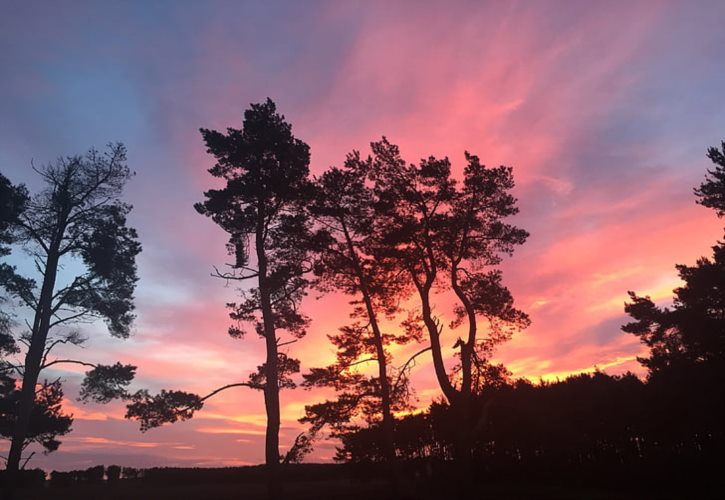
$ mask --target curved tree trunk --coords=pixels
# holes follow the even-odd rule
[[[396,458],[394,436],[394,417],[392,413],[392,403],[389,378],[387,371],[387,361],[385,354],[383,337],[373,303],[368,280],[360,264],[355,247],[344,220],[340,220],[348,249],[356,273],[371,329],[372,329],[378,367],[378,375],[380,387],[383,439],[383,451],[385,459],[390,465],[388,471],[392,495],[397,496],[397,473],[395,464]]]
[[[363,292],[364,300],[367,308],[371,326],[373,332],[376,351],[376,356],[378,360],[378,375],[380,383],[383,439],[383,449],[385,460],[389,465],[387,469],[387,473],[391,489],[391,493],[395,498],[398,494],[396,458],[394,435],[394,417],[392,413],[392,403],[391,399],[389,378],[387,372],[387,365],[383,343],[382,333],[379,327],[372,305],[369,293]]]
[[[457,445],[463,469],[467,470],[471,468],[474,418],[472,414],[473,384],[473,376],[472,372],[474,351],[477,337],[477,327],[475,309],[458,282],[458,274],[457,264],[454,263],[451,270],[451,285],[455,293],[463,305],[468,319],[468,335],[466,341],[460,342],[461,370],[461,388],[457,403],[461,421],[460,434]]]
[[[344,220],[341,220],[348,250],[356,273],[371,329],[372,329],[378,367],[378,375],[380,383],[382,414],[382,425],[385,442],[383,447],[386,460],[391,462],[395,460],[394,429],[394,418],[392,414],[392,405],[389,378],[387,372],[387,361],[385,354],[383,336],[377,318],[373,303],[368,280],[364,273],[359,261],[355,247]]]
[[[428,332],[431,345],[431,350],[435,373],[440,387],[444,395],[450,404],[453,405],[457,397],[457,392],[449,380],[445,366],[442,353],[442,347],[440,341],[440,332],[437,324],[433,317],[430,302],[430,285],[426,284],[420,284],[414,279],[421,301],[421,310],[424,324]]]

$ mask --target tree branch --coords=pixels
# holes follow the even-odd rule
[[[229,384],[221,387],[200,398],[200,403],[212,397],[221,392],[230,388],[239,387],[243,387],[241,386],[248,387],[254,389],[263,389],[263,386],[260,384],[255,384],[248,382],[241,382],[239,383]]]
[[[256,272],[249,275],[243,275],[239,276],[234,273],[224,273],[220,272],[216,266],[212,266],[214,267],[214,272],[210,274],[212,277],[221,278],[227,280],[232,280],[241,281],[258,277],[260,275]],[[245,266],[243,269],[250,271],[254,271],[254,270]]]
[[[406,363],[399,368],[399,374],[393,386],[394,389],[397,389],[399,384],[410,364],[420,355],[432,349],[433,347],[429,346],[419,351],[410,357],[406,362]]]
[[[46,348],[42,359],[41,366],[45,365],[48,356],[54,347],[60,344],[64,344],[71,343],[77,345],[81,343],[85,340],[75,332],[64,338],[57,339],[50,343]]]
[[[54,316],[58,318],[56,321],[50,323],[49,329],[66,322],[75,320],[93,314],[91,311],[85,310],[83,311],[64,318],[60,318],[54,311]]]
[[[26,459],[20,468],[22,469],[20,470],[24,470],[26,466],[30,460],[35,454],[35,451],[34,451],[30,453],[30,454]]]
[[[96,364],[85,362],[77,360],[65,359],[57,359],[45,364],[41,365],[41,370],[49,367],[56,364],[66,363],[69,364],[76,364],[90,367],[97,368]]]
[[[368,362],[374,361],[378,361],[378,359],[376,358],[367,358],[365,359],[356,361],[349,364],[341,368],[340,372],[344,371],[354,366]]]

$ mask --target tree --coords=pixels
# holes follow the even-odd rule
[[[410,293],[406,283],[389,261],[375,259],[372,248],[375,235],[374,193],[367,183],[369,174],[370,160],[362,160],[357,151],[348,155],[344,168],[331,168],[316,181],[317,193],[310,209],[318,225],[315,273],[318,278],[317,287],[324,291],[340,291],[353,297],[353,324],[341,328],[337,334],[328,336],[337,349],[337,361],[326,368],[314,368],[305,376],[304,386],[332,386],[338,393],[336,399],[306,406],[306,416],[300,421],[311,423],[313,434],[324,425],[332,426],[334,437],[356,429],[354,420],[360,416],[370,425],[381,425],[383,432],[382,448],[384,460],[392,464],[395,459],[394,434],[394,412],[408,408],[408,388],[404,374],[396,374],[390,365],[391,357],[387,347],[391,344],[404,344],[413,340],[420,341],[420,329],[408,328],[401,334],[385,333],[380,324],[380,316],[391,318],[399,311],[399,302]],[[376,376],[365,376],[357,368],[367,363],[374,363],[377,367]]]
[[[637,336],[648,349],[648,355],[636,358],[648,369],[648,389],[651,394],[651,406],[656,409],[657,441],[675,440],[678,444],[694,442],[703,453],[714,450],[712,464],[721,462],[723,445],[725,441],[725,328],[725,244],[720,241],[712,247],[712,257],[699,258],[694,266],[675,265],[683,285],[674,290],[673,304],[669,307],[660,307],[649,297],[629,292],[630,302],[625,303],[625,311],[634,320],[622,326],[623,331]],[[716,164],[716,168],[695,192],[698,203],[715,210],[718,216],[723,216],[725,187],[724,156],[716,149],[711,147],[707,156]]]
[[[652,376],[672,370],[685,369],[701,363],[721,367],[725,361],[725,246],[720,243],[713,247],[713,258],[699,258],[695,266],[677,265],[678,274],[685,284],[675,289],[673,307],[659,307],[648,297],[641,297],[632,291],[628,292],[631,302],[625,304],[625,312],[635,320],[621,327],[626,332],[636,335],[649,349],[648,356],[638,358]]]
[[[35,170],[46,186],[32,198],[24,197],[25,188],[15,188],[16,208],[13,220],[4,222],[3,240],[21,246],[33,261],[41,279],[40,286],[30,277],[20,276],[12,266],[3,263],[0,269],[0,286],[32,312],[32,323],[27,323],[27,331],[15,337],[25,348],[24,360],[10,366],[22,379],[22,388],[14,411],[13,436],[7,464],[10,491],[33,420],[38,391],[39,377],[44,369],[63,363],[74,363],[92,367],[85,382],[87,398],[96,398],[103,390],[126,396],[125,387],[133,378],[135,367],[128,365],[101,366],[77,360],[52,358],[51,353],[56,346],[63,344],[79,345],[85,340],[77,331],[66,329],[71,325],[97,318],[104,320],[112,336],[128,338],[134,315],[133,293],[137,279],[135,259],[141,249],[135,230],[127,226],[126,217],[132,207],[119,200],[125,183],[132,175],[126,164],[126,148],[121,144],[114,144],[104,154],[92,149],[84,156],[65,157]],[[69,260],[82,264],[83,273],[64,283],[59,278],[59,268]],[[47,391],[49,404],[58,396],[58,387],[51,385],[41,386],[40,392]],[[115,375],[110,379],[102,378],[103,373]]]
[[[206,399],[227,388],[244,386],[263,391],[267,418],[265,456],[271,496],[279,494],[279,467],[280,389],[295,387],[290,375],[299,371],[299,361],[279,350],[304,336],[308,320],[298,309],[306,290],[308,219],[303,205],[309,196],[309,146],[293,136],[291,126],[276,110],[275,104],[269,99],[245,111],[243,129],[228,128],[226,133],[204,129],[200,129],[208,151],[218,161],[208,172],[226,182],[225,188],[208,190],[205,201],[194,206],[198,212],[209,217],[230,235],[227,248],[234,261],[225,272],[215,271],[216,277],[235,282],[255,282],[256,286],[240,290],[241,302],[228,304],[234,324],[228,331],[233,338],[242,338],[245,334],[243,324],[252,324],[257,335],[265,341],[266,360],[247,381],[224,386],[203,397],[180,391],[164,391],[155,397],[141,391],[130,406],[127,416],[141,421],[142,429],[190,417],[202,407]],[[284,340],[279,336],[286,331],[291,340]]]
[[[509,254],[528,237],[528,232],[502,221],[518,212],[515,198],[509,193],[514,185],[511,167],[485,168],[476,156],[467,153],[462,186],[452,177],[450,160],[431,157],[421,160],[418,165],[408,164],[402,159],[398,147],[384,139],[372,144],[373,158],[371,169],[377,198],[376,229],[379,240],[376,252],[378,258],[392,260],[400,271],[406,273],[418,297],[420,308],[418,316],[428,334],[435,373],[443,394],[459,416],[458,458],[466,465],[470,461],[472,432],[478,425],[471,410],[471,397],[483,388],[487,376],[505,370],[502,366],[491,365],[490,359],[496,345],[508,339],[513,333],[529,324],[528,316],[514,307],[512,295],[502,282],[501,272],[496,269],[502,254]],[[459,301],[451,329],[466,323],[467,333],[456,341],[458,364],[450,371],[446,368],[441,341],[443,326],[434,309],[432,294],[434,288],[453,292]],[[485,333],[479,330],[479,319],[486,319],[489,327]]]
[[[713,248],[712,258],[699,258],[695,266],[675,265],[684,285],[674,290],[674,299],[672,307],[657,307],[649,297],[641,297],[632,291],[628,292],[631,302],[625,304],[625,311],[635,320],[622,327],[625,332],[636,335],[650,349],[649,356],[637,358],[649,371],[650,376],[691,369],[699,365],[711,367],[724,376],[725,358],[725,244],[718,242]],[[715,148],[710,148],[707,155],[715,165],[715,170],[709,170],[706,179],[695,192],[699,204],[714,209],[719,218],[725,214],[725,145],[722,152]]]
[[[122,470],[121,466],[115,465],[111,465],[106,468],[106,476],[108,481],[114,483],[120,480],[121,476],[121,470]]]

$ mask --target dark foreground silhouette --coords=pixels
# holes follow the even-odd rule
[[[203,498],[224,499],[264,499],[267,494],[265,473],[263,466],[211,469],[190,469],[158,468],[130,471],[136,478],[104,479],[102,465],[84,471],[52,474],[50,480],[42,481],[42,472],[27,471],[25,487],[19,490],[18,498],[24,500],[56,498],[61,499],[162,499],[171,498],[178,500]],[[583,469],[557,470],[545,467],[537,473],[527,470],[525,474],[493,478],[482,463],[477,463],[476,468],[480,473],[468,492],[472,498],[559,498],[563,499],[586,498],[718,498],[723,489],[723,480],[693,484],[691,471],[682,470],[683,475],[661,476],[667,467],[657,473],[654,467],[647,472],[656,474],[642,477],[643,470],[622,467],[611,477],[612,470],[598,474],[593,470],[582,476],[573,476],[573,472],[581,473]],[[285,470],[284,499],[347,499],[390,498],[383,468],[380,464],[292,464]],[[449,462],[416,460],[401,463],[400,499],[451,498],[457,489],[455,463]],[[27,484],[31,475],[35,476],[34,485]]]

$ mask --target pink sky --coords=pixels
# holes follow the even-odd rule
[[[293,125],[294,133],[310,145],[314,174],[341,162],[351,149],[369,152],[368,144],[386,134],[410,162],[429,155],[448,156],[459,171],[467,149],[490,165],[513,165],[521,213],[514,221],[532,234],[528,242],[503,264],[505,280],[520,307],[531,315],[532,326],[500,349],[498,358],[517,376],[549,379],[600,368],[610,373],[643,372],[633,358],[642,351],[636,339],[621,332],[627,290],[635,290],[665,304],[678,284],[674,263],[694,263],[722,234],[722,225],[711,212],[694,204],[693,190],[709,166],[704,151],[725,138],[724,71],[720,63],[725,36],[719,24],[725,13],[722,3],[618,2],[421,2],[239,3],[75,4],[69,9],[50,3],[12,6],[0,22],[1,57],[0,170],[12,180],[38,186],[28,165],[121,139],[129,147],[129,166],[138,173],[126,190],[144,249],[139,259],[138,320],[131,340],[110,339],[100,324],[89,327],[87,348],[62,353],[103,363],[118,361],[138,365],[137,387],[182,389],[204,393],[220,385],[243,380],[264,359],[263,343],[252,336],[242,341],[228,337],[225,305],[236,293],[208,275],[214,266],[226,262],[225,234],[191,207],[213,183],[206,170],[214,162],[204,151],[198,128],[238,127],[247,104],[271,97]],[[264,410],[261,394],[244,389],[222,393],[191,421],[140,433],[137,424],[123,420],[123,404],[83,405],[75,401],[81,370],[54,371],[66,381],[67,408],[75,414],[73,429],[57,453],[32,459],[35,466],[65,470],[101,463],[127,465],[220,465],[258,463],[263,459]],[[347,298],[310,295],[303,307],[313,319],[307,338],[290,348],[305,369],[330,362],[334,352],[325,335],[347,323]],[[324,391],[284,391],[282,444],[289,444],[298,431],[304,405],[325,398]],[[420,357],[413,378],[421,407],[439,395],[428,357]],[[334,455],[333,443],[321,443],[312,458],[321,461]],[[438,296],[437,312],[450,316],[450,298]],[[395,352],[400,365],[417,345]],[[448,331],[449,347],[459,334]]]

